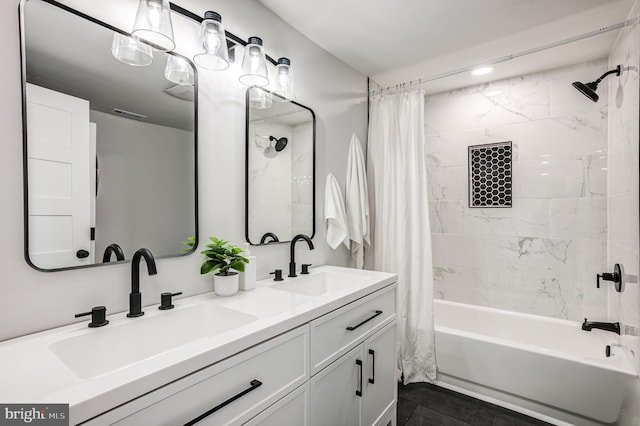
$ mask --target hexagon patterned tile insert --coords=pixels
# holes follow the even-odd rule
[[[469,180],[469,208],[484,208],[488,207],[507,208],[512,207],[512,141],[489,144],[470,146],[468,148]]]

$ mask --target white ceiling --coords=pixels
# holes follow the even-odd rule
[[[427,78],[542,46],[599,29],[626,20],[635,0],[351,0],[257,0],[306,36],[341,60],[385,86]],[[483,79],[487,81],[513,76],[523,72],[534,72],[607,56],[617,34],[615,31],[580,42],[553,49],[496,66],[496,72]],[[431,92],[477,83],[466,72],[464,76],[452,77],[430,84],[426,89]]]

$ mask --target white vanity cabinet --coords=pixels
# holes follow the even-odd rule
[[[343,303],[331,305],[320,313],[298,322],[294,328],[279,334],[210,366],[199,370],[128,402],[82,424],[131,426],[148,425],[231,425],[268,426],[346,425],[363,426],[395,424],[395,407],[397,398],[395,341],[396,325],[396,284],[391,284],[357,298],[345,299]]]
[[[316,373],[310,380],[311,416],[311,424],[315,426],[325,425],[330,426],[339,424],[359,426],[381,424],[386,425],[395,412],[395,407],[397,392],[395,376],[395,322],[396,292],[395,286],[379,291],[310,322],[311,344],[310,354],[312,374]]]
[[[88,424],[102,425],[113,424],[120,426],[138,426],[142,425],[167,426],[184,425],[199,418],[198,426],[211,425],[242,424],[250,419],[308,380],[308,326],[304,325],[225,360],[199,371],[128,403],[97,418]]]

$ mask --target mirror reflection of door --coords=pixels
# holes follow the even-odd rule
[[[91,263],[91,196],[89,176],[90,166],[91,137],[89,118],[89,102],[38,86],[27,84],[27,128],[30,144],[28,152],[29,192],[29,242],[31,261],[43,269],[52,269],[61,265],[76,266]]]
[[[180,55],[148,50],[148,62],[132,64],[118,55],[124,47],[115,43],[131,37],[49,0],[25,0],[21,3],[23,80],[25,99],[25,168],[27,173],[25,223],[27,227],[26,256],[30,265],[42,270],[56,270],[102,264],[106,248],[117,243],[128,260],[138,248],[147,248],[158,258],[184,255],[184,242],[191,236],[197,236],[196,181],[197,74],[192,64]],[[176,62],[180,64],[181,79],[167,72]],[[100,169],[98,183],[96,177],[98,160]]]

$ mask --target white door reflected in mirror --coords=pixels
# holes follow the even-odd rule
[[[28,163],[29,195],[29,254],[31,262],[39,268],[52,269],[62,266],[77,266],[91,263],[91,196],[89,176],[91,172],[90,159],[90,145],[89,101],[84,100],[27,83],[27,132],[29,139]]]
[[[39,270],[57,270],[102,264],[107,247],[116,244],[128,260],[139,247],[149,248],[157,257],[183,256],[184,241],[197,234],[196,161],[197,73],[192,63],[180,55],[156,52],[143,63],[124,61],[112,53],[113,40],[129,36],[69,8],[44,0],[24,0],[20,5],[21,25],[25,123],[25,195],[26,257],[29,264]],[[182,61],[182,71],[188,75],[177,84],[165,76],[166,64],[176,58]]]

